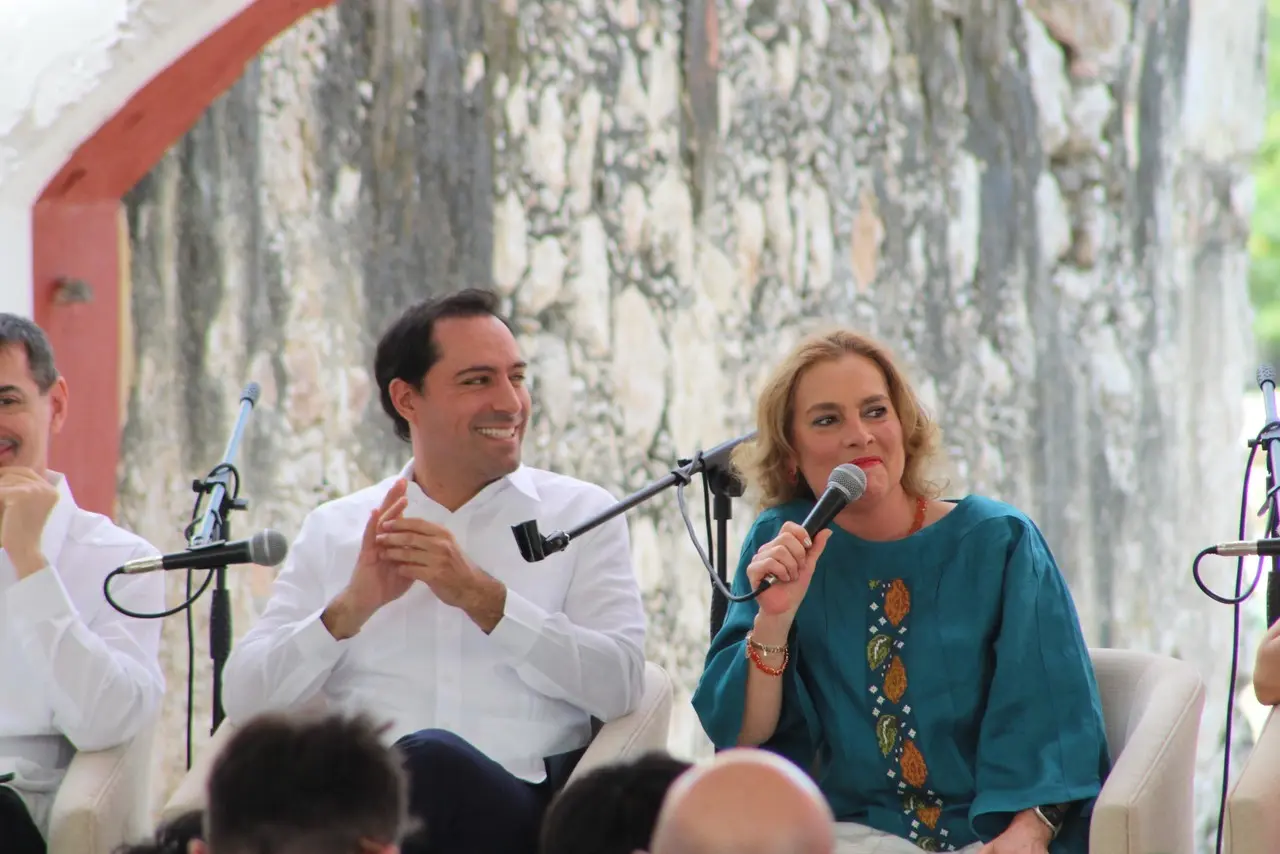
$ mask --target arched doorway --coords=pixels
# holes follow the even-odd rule
[[[39,176],[42,152],[50,178],[23,202],[21,181],[3,181],[12,190],[0,211],[30,230],[30,252],[12,252],[13,281],[20,281],[22,266],[29,266],[30,294],[4,293],[5,309],[29,314],[49,333],[72,390],[74,416],[52,446],[52,466],[68,475],[82,507],[111,515],[115,499],[123,398],[129,375],[129,236],[119,200],[231,85],[266,44],[308,12],[330,5],[333,0],[212,0],[194,15],[183,0],[152,0],[134,5],[119,20],[104,16],[99,37],[119,49],[102,57],[105,68],[98,76],[77,81],[84,90],[45,122],[31,121],[13,137],[33,151],[28,161],[23,151],[9,152],[11,162],[32,164],[24,180]],[[27,112],[53,111],[57,103],[32,93]],[[72,11],[52,2],[33,15],[55,19]],[[70,154],[52,163],[48,157],[61,143]],[[14,241],[26,241],[25,229],[18,227]],[[29,218],[18,209],[25,202]]]

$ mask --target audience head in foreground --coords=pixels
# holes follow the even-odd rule
[[[379,730],[365,717],[268,715],[255,718],[233,735],[215,762],[208,779],[203,842],[192,841],[190,854],[396,854],[407,824],[407,788],[397,755],[382,743]]]
[[[542,824],[540,854],[628,854],[649,849],[652,833],[665,796],[673,782],[690,767],[690,763],[659,752],[644,755],[633,761],[612,763],[592,770],[568,785],[551,804]]]
[[[791,762],[767,751],[750,748],[725,750],[709,762],[690,769],[671,786],[653,833],[652,854],[830,854],[835,851],[834,820],[830,807],[815,783]]]

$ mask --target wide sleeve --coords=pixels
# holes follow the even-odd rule
[[[1056,851],[1087,849],[1088,816],[1110,765],[1099,695],[1089,654],[1070,592],[1041,533],[1030,522],[1016,522],[1006,557],[993,676],[980,729],[976,774],[977,795],[969,813],[975,832],[986,842],[1003,832],[1016,813],[1037,806],[1070,802],[1079,803],[1052,848]]]
[[[736,746],[742,726],[749,661],[745,654],[745,637],[753,627],[758,608],[754,600],[729,604],[723,625],[712,641],[692,703],[705,731],[717,750]],[[801,677],[803,658],[793,626],[789,640],[789,663],[782,677],[784,681],[782,705],[777,726],[772,737],[760,746],[788,758],[807,771],[813,766],[819,737],[815,707]],[[766,515],[757,519],[743,545],[731,591],[736,596],[750,592],[746,568],[756,551],[782,528],[780,519]]]

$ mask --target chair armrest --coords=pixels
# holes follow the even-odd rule
[[[191,766],[161,811],[160,822],[167,822],[189,811],[204,809],[206,798],[206,783],[214,761],[237,727],[225,718],[205,746],[196,756]]]
[[[1204,684],[1193,667],[1176,659],[1129,651],[1093,650],[1101,688],[1114,694],[1104,698],[1104,707],[1117,709],[1116,720],[1108,720],[1108,742],[1124,745],[1117,755],[1112,747],[1112,768],[1095,803],[1090,832],[1090,854],[1191,854],[1195,851],[1193,817],[1194,776],[1199,729],[1205,698]],[[1108,679],[1101,678],[1106,667],[1113,670]],[[1127,678],[1114,678],[1121,671]]]
[[[651,662],[646,662],[643,695],[638,708],[631,713],[604,724],[589,745],[570,776],[571,781],[593,769],[616,761],[640,755],[647,752],[666,749],[673,703],[673,684],[669,675],[659,666]]]
[[[145,727],[130,741],[111,749],[76,753],[56,794],[49,820],[48,851],[52,854],[109,854],[122,843],[135,841],[151,832],[151,762],[155,725]]]
[[[1280,851],[1280,720],[1273,709],[1248,757],[1228,800],[1224,831],[1224,849],[1231,854],[1275,854]]]

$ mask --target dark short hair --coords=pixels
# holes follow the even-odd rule
[[[268,714],[253,719],[233,735],[215,761],[208,779],[204,832],[211,854],[350,854],[368,843],[386,845],[398,843],[407,826],[407,785],[399,757],[382,742],[379,729],[366,717],[337,715],[311,716]]]
[[[26,353],[31,375],[41,394],[47,393],[57,380],[59,375],[55,363],[53,349],[44,331],[29,318],[10,313],[0,313],[0,348],[11,346],[22,346]]]
[[[398,437],[406,441],[410,439],[409,425],[396,409],[391,397],[390,386],[393,380],[399,379],[420,390],[427,372],[441,357],[440,349],[434,338],[435,324],[442,319],[494,316],[510,328],[510,322],[499,312],[500,298],[492,290],[470,288],[415,304],[394,321],[381,337],[376,350],[374,369],[383,409],[392,420]]]
[[[634,761],[611,764],[594,769],[571,783],[557,795],[548,809],[541,832],[540,854],[630,854],[634,851],[649,849],[653,830],[667,790],[677,777],[690,767],[689,763],[660,752],[645,754]]]
[[[114,854],[188,854],[190,841],[194,839],[203,839],[203,812],[199,810],[191,810],[180,814],[156,828],[152,839],[142,843],[121,845],[115,849]]]

